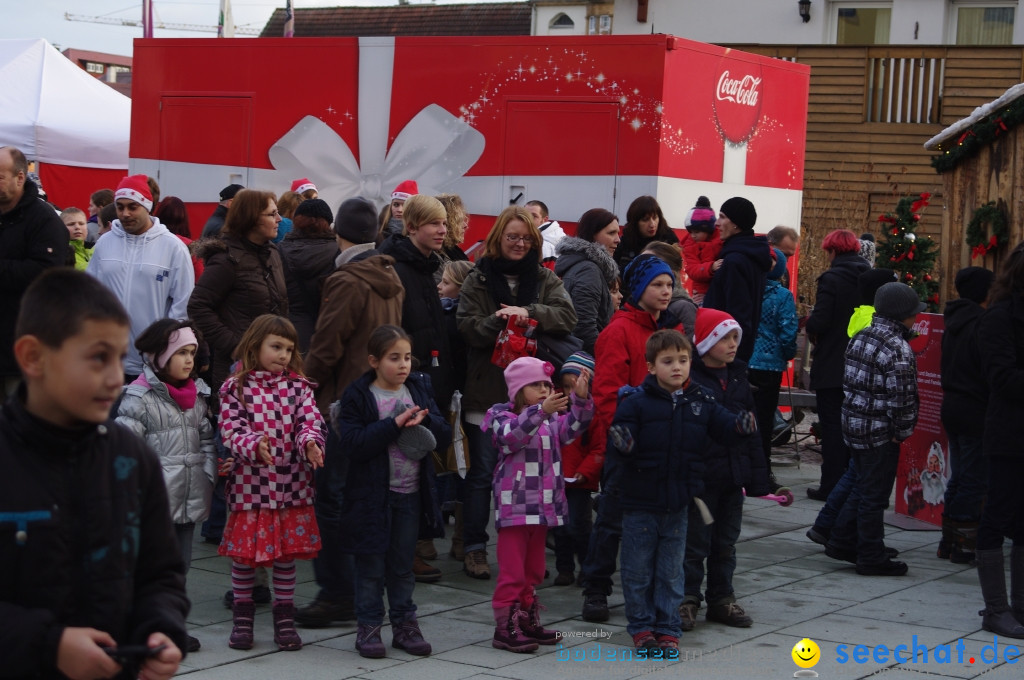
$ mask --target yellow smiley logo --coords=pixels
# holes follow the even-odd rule
[[[797,666],[805,669],[809,669],[816,665],[820,658],[820,650],[817,644],[808,638],[805,638],[796,643],[792,650],[792,659]]]

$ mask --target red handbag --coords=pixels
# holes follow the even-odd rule
[[[529,331],[536,329],[537,321],[529,318],[527,327],[518,325],[516,317],[508,318],[506,328],[499,333],[491,359],[493,364],[503,369],[516,359],[527,356],[535,356],[537,347],[537,341]]]

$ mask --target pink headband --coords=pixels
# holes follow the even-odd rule
[[[180,349],[189,345],[195,345],[198,350],[198,341],[192,329],[188,327],[183,327],[172,332],[169,338],[167,347],[164,352],[157,357],[156,366],[156,370],[162,370],[166,365],[170,358]]]

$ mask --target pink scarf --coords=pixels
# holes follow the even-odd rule
[[[189,379],[182,388],[178,388],[169,383],[165,383],[168,393],[184,412],[194,408],[197,398],[197,389],[194,379]]]

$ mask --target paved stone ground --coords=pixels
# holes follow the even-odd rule
[[[566,637],[563,645],[519,655],[493,649],[490,598],[495,581],[475,581],[461,573],[461,565],[447,557],[448,541],[437,541],[443,578],[438,584],[416,586],[415,593],[422,629],[435,650],[429,658],[417,658],[391,648],[390,630],[385,626],[386,660],[362,659],[354,650],[354,623],[321,630],[300,630],[306,648],[296,653],[278,652],[273,644],[269,605],[258,607],[255,648],[247,653],[227,648],[231,614],[220,601],[229,584],[229,564],[208,545],[197,543],[188,585],[193,602],[190,631],[202,641],[203,650],[188,657],[179,671],[191,680],[264,679],[340,680],[347,677],[374,680],[548,679],[574,677],[622,680],[644,676],[735,679],[795,677],[791,649],[804,636],[818,642],[823,656],[815,668],[821,678],[907,680],[929,676],[1005,680],[1021,678],[1024,662],[1005,663],[1006,641],[998,640],[998,663],[991,663],[993,636],[980,630],[980,593],[973,568],[936,559],[937,532],[887,528],[886,543],[900,550],[911,571],[905,577],[861,577],[849,564],[833,561],[803,535],[822,504],[805,498],[805,487],[817,484],[818,466],[793,462],[775,467],[780,480],[792,487],[797,500],[790,508],[760,499],[747,499],[734,583],[739,600],[756,622],[750,629],[734,629],[700,619],[696,630],[683,636],[680,660],[634,660],[618,587],[610,599],[612,617],[605,625],[589,624],[579,617],[582,600],[579,588],[546,585],[540,590],[548,626],[580,637]],[[308,602],[316,593],[310,565],[302,562],[299,569],[298,604]],[[927,658],[900,664],[891,657],[894,646],[917,644]],[[853,660],[854,645],[888,646],[887,660],[877,661],[866,650],[863,664]],[[962,641],[962,663],[954,645],[950,663],[934,657],[945,646]],[[843,664],[839,645],[846,645],[847,660]],[[553,554],[548,563],[554,574]]]

